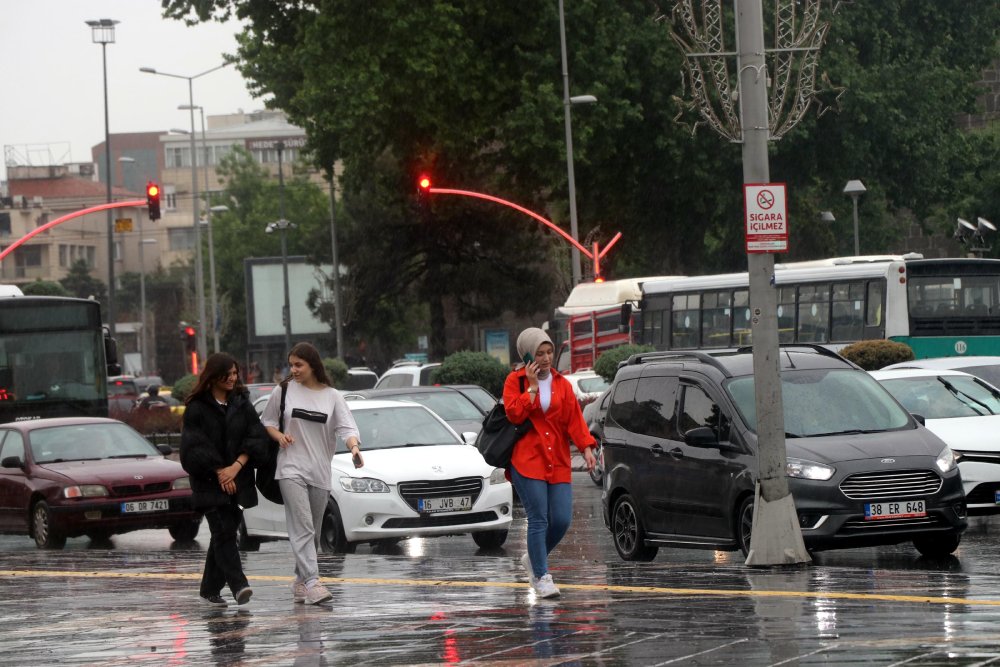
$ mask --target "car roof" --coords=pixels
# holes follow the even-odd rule
[[[376,398],[384,396],[389,396],[405,394],[424,393],[436,393],[449,392],[460,395],[462,394],[456,387],[447,385],[419,385],[415,386],[375,389],[352,390],[342,392],[346,394],[361,396],[367,398]]]
[[[868,371],[876,380],[924,377],[952,376],[969,377],[976,377],[971,374],[956,370],[948,369],[898,368],[894,369],[885,368],[880,370]]]
[[[120,424],[124,423],[116,419],[97,417],[58,417],[56,418],[50,418],[27,420],[6,423],[0,425],[8,428],[12,427],[22,431],[29,431],[41,428],[91,424]]]
[[[1000,365],[1000,356],[963,356],[959,357],[947,357],[929,358],[900,362],[887,366],[882,370],[892,370],[900,368],[956,369],[977,366]]]
[[[695,351],[650,352],[632,356],[619,369],[626,366],[666,363],[692,368],[701,368],[710,367],[729,377],[740,377],[754,374],[752,348],[745,347],[737,350],[714,353]],[[860,370],[858,366],[828,349],[818,345],[789,344],[780,346],[779,353],[779,361],[781,370],[845,368]]]

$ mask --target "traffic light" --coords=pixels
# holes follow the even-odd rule
[[[185,344],[186,352],[193,353],[197,351],[197,342],[196,331],[194,327],[189,325],[182,327],[181,337]]]
[[[155,183],[151,182],[147,182],[146,191],[149,220],[157,220],[161,218],[160,207],[160,187]]]
[[[417,193],[419,206],[425,210],[429,208],[430,200],[431,178],[425,174],[419,177]]]

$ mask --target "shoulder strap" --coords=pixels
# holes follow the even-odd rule
[[[283,380],[280,384],[281,389],[279,409],[279,431],[284,432],[284,417],[286,402],[286,397],[288,386],[288,382]]]

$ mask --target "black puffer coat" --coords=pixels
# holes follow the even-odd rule
[[[247,393],[232,392],[225,408],[216,402],[210,392],[205,392],[189,401],[184,413],[180,455],[181,465],[190,474],[194,507],[200,509],[225,505],[235,500],[243,509],[257,506],[258,500],[255,484],[254,468],[265,459],[269,437],[250,401]],[[237,490],[235,496],[228,496],[219,485],[216,470],[231,465],[242,452],[250,458],[237,475],[236,480]]]

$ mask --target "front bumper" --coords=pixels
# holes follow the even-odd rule
[[[198,520],[202,514],[193,508],[190,491],[178,491],[153,495],[146,495],[117,498],[67,499],[50,504],[53,530],[68,537],[75,537],[94,532],[106,532],[112,534],[119,534],[136,530],[166,528],[186,522]],[[168,499],[169,509],[160,511],[127,513],[122,511],[122,503]]]
[[[991,461],[977,461],[975,452],[961,452],[962,458],[959,463],[968,509],[970,515],[988,515],[1000,513],[1000,503],[996,496],[1000,490],[1000,461],[996,461],[996,454]]]

